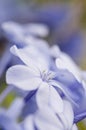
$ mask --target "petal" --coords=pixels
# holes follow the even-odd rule
[[[48,61],[49,57],[46,57],[48,56],[44,54],[46,53],[42,52],[42,50],[40,50],[37,48],[31,45],[32,46],[29,45],[28,47],[24,48],[23,49],[23,53],[24,51],[29,58],[27,59],[31,58],[33,60],[33,64],[35,64],[34,66],[38,68],[39,68],[40,72],[41,71],[48,69],[48,66],[50,66],[48,62],[49,60]],[[36,41],[35,39],[34,43]],[[40,44],[41,44],[41,43],[40,42]],[[36,63],[37,63],[38,64],[36,64]]]
[[[80,112],[80,113],[76,115],[75,113],[74,123],[75,122],[76,123],[86,118],[86,112],[81,113],[83,112]],[[86,111],[86,110],[85,109],[85,111]]]
[[[41,82],[41,80],[38,74],[37,76],[34,72],[35,71],[33,71],[26,66],[22,65],[17,65],[15,66],[14,66],[8,69],[6,76],[6,80],[8,84],[11,84],[21,89],[26,90],[34,90],[38,88]]]
[[[35,118],[35,123],[36,127],[40,130],[49,130],[47,129],[52,130],[58,130],[56,129],[62,130],[63,126],[62,128],[62,125],[60,121],[52,110],[48,107],[45,107],[41,109],[36,113]]]
[[[59,111],[61,113],[63,110],[63,102],[60,96],[56,90],[51,86],[51,87],[46,83],[42,83],[39,89],[38,89],[36,97],[37,101],[38,107],[41,108],[46,105],[48,105],[52,108],[50,109],[53,109],[55,113],[56,111],[57,115]]]
[[[49,59],[50,61],[50,48],[47,42],[44,40],[37,38],[36,38],[32,36],[27,36],[29,37],[25,38],[25,41],[28,45],[29,43],[29,47],[31,45],[35,47],[35,49],[39,49],[37,50],[42,54],[44,54],[42,55],[46,58],[44,59]]]
[[[70,103],[71,102],[69,102],[65,100],[63,100],[64,104],[64,109],[62,113],[58,113],[58,116],[63,124],[65,130],[68,129],[68,130],[71,129],[71,128],[73,124],[74,116],[72,107]]]
[[[45,56],[43,56],[42,52],[38,51],[35,47],[31,46],[25,47],[23,49],[19,49],[15,46],[14,45],[11,49],[11,52],[15,55],[19,57],[22,61],[24,63],[30,68],[31,68],[37,72],[38,73],[40,71],[44,71],[42,70],[48,69],[48,67],[49,63],[47,62],[48,58],[47,61]]]
[[[63,112],[68,124],[68,129],[71,129],[73,123],[74,117],[73,109],[71,104],[69,104],[71,103],[65,100],[64,101],[64,112]]]
[[[37,23],[39,24],[31,23],[30,24],[24,25],[24,32],[26,35],[30,35],[30,34],[42,37],[46,37],[48,35],[49,31],[47,26],[43,24],[41,24]]]
[[[22,61],[30,68],[33,69],[38,72],[38,70],[36,66],[35,68],[36,63],[35,65],[34,63],[27,53],[25,48],[25,50],[23,49],[19,49],[14,45],[15,46],[11,47],[11,51],[14,55],[18,56],[21,60]],[[33,58],[33,60],[34,60],[34,59]]]
[[[57,58],[60,54],[60,50],[58,46],[57,45],[53,45],[51,48],[50,53],[51,51],[51,56],[55,58]]]
[[[85,91],[83,84],[82,84],[76,80],[72,74],[66,71],[62,71],[64,72],[60,71],[59,74],[57,71],[57,77],[55,81],[54,79],[51,83],[52,85],[60,89],[69,100],[74,104],[78,105],[81,100],[83,97],[84,94],[85,96],[85,92],[84,89]]]
[[[83,98],[81,100],[78,105],[78,108],[74,106],[73,105],[74,109],[74,115],[75,113],[74,118],[75,118],[74,121],[75,123],[85,118],[86,118],[86,94],[84,95],[83,93]],[[86,92],[86,91],[85,90],[85,92]]]
[[[60,83],[60,82],[53,80],[50,82],[51,85],[58,88],[59,89],[67,96],[67,94],[63,88],[63,84]]]
[[[26,42],[28,42],[28,44],[30,44],[28,48],[26,49],[31,48],[26,52],[30,52],[26,55],[29,55],[30,56],[34,54],[34,57],[33,57],[36,64],[37,61],[37,65],[35,66],[37,66],[41,69],[39,70],[48,69],[50,66],[51,58],[50,53],[50,49],[47,42],[43,40],[29,36],[26,40],[25,38]]]
[[[11,41],[11,43],[13,43],[14,45],[14,42],[17,46],[22,47],[25,45],[24,39],[22,35],[23,31],[22,28],[18,23],[9,21],[10,22],[4,22],[2,25],[2,29],[4,30],[5,34],[9,41]]]
[[[57,114],[59,115],[57,115],[60,120],[62,123],[65,130],[70,129],[68,127],[68,123],[66,119],[65,120],[64,112],[60,113]]]
[[[63,112],[63,101],[59,94],[55,89],[55,88],[51,86],[50,89],[50,97],[49,101],[50,99],[50,104],[53,109],[57,114]]]
[[[76,125],[75,123],[72,128],[72,130],[78,130],[77,126]]]
[[[15,34],[17,37],[17,33],[19,35],[22,31],[19,24],[18,24],[14,22],[10,22],[12,21],[8,22],[4,22],[2,25],[2,27],[6,34],[8,38],[14,38]]]
[[[72,73],[79,82],[81,82],[80,71],[80,70],[73,61],[67,54],[63,53],[62,53],[59,58],[56,59],[56,64],[57,68],[67,70]]]
[[[8,34],[17,34],[21,32],[22,32],[20,24],[19,24],[15,22],[10,21],[8,22],[4,22],[2,25],[3,30]]]
[[[86,71],[81,71],[81,74],[84,80],[86,81]]]
[[[24,121],[24,129],[27,130],[35,130],[34,126],[33,117],[32,115],[28,116]]]
[[[49,85],[46,83],[42,82],[42,83],[39,88],[36,95],[37,104],[39,108],[43,108],[42,107],[49,104],[49,97],[50,99],[49,94],[50,91],[49,90]]]

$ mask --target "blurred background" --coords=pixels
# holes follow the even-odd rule
[[[58,44],[62,51],[63,51],[69,54],[82,69],[86,69],[86,0],[0,0],[0,58],[2,57],[5,51],[5,49],[8,43],[7,40],[8,40],[5,35],[1,26],[3,22],[12,21],[13,21],[17,22],[21,24],[34,23],[43,23],[47,25],[49,29],[50,32],[48,37],[45,39],[48,40],[50,45],[54,44]],[[85,130],[86,128],[86,120],[83,121],[77,124],[79,128],[79,130]],[[11,95],[11,99],[9,96],[6,100],[3,105],[5,106],[10,103],[14,95]],[[2,80],[0,82],[1,86],[0,84],[1,89],[0,92],[3,90],[5,85],[4,79],[2,76]],[[3,87],[3,88],[1,87],[2,85]]]

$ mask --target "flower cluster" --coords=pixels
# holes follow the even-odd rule
[[[51,46],[43,39],[49,32],[47,26],[40,24],[35,24],[21,25],[12,22],[8,22],[3,24],[3,28],[10,43],[8,47],[5,55],[1,63],[2,63],[1,75],[7,64],[13,61],[12,66],[7,70],[6,77],[6,81],[9,86],[6,89],[0,96],[0,104],[10,91],[14,92],[17,96],[16,97],[8,109],[0,108],[0,128],[7,130],[49,130],[77,130],[76,123],[86,117],[86,101],[85,103],[86,97],[86,72],[80,69],[68,55],[60,50],[60,48],[56,45]],[[6,59],[6,55],[9,57]],[[8,51],[10,47],[10,52]]]
[[[3,37],[5,38],[10,42],[6,49],[5,54],[4,52],[3,57],[0,57],[0,79],[2,75],[8,67],[14,64],[13,56],[9,56],[12,54],[9,54],[9,46],[13,45],[11,44],[15,44],[19,47],[25,46],[24,45],[25,41],[23,37],[24,34],[24,36],[29,34],[32,35],[39,37],[43,37],[47,35],[48,34],[48,30],[46,26],[45,28],[42,24],[46,24],[49,28],[50,32],[48,37],[50,41],[49,43],[52,44],[59,44],[61,50],[71,55],[76,62],[80,63],[85,51],[85,37],[81,30],[79,29],[78,24],[78,20],[80,16],[80,6],[75,7],[74,5],[68,4],[61,4],[55,5],[54,3],[52,4],[46,4],[39,6],[33,1],[29,2],[29,6],[23,2],[22,1],[22,5],[20,1],[18,3],[18,0],[8,0],[5,2],[5,0],[1,1],[0,2],[0,24],[2,24],[0,27],[0,41]],[[29,23],[28,25],[22,26],[16,23],[6,21],[11,20],[21,23]],[[8,58],[5,57],[8,55]],[[31,23],[35,23],[34,25]],[[8,4],[6,4],[7,1]],[[36,24],[40,23],[39,24],[39,25]],[[77,54],[76,52],[77,49]],[[11,9],[10,7],[11,5]]]
[[[86,107],[85,103],[86,95],[86,73],[79,68],[68,55],[62,52],[57,45],[54,45],[50,47],[46,41],[41,38],[45,37],[48,33],[48,29],[46,26],[38,24],[30,24],[23,26],[20,25],[12,22],[7,23],[3,24],[3,27],[6,33],[6,35],[10,41],[11,45],[13,43],[14,45],[10,48],[11,54],[9,51],[9,59],[6,60],[4,64],[5,65],[13,58],[15,58],[15,62],[13,66],[9,68],[6,74],[6,81],[8,85],[10,85],[7,90],[7,94],[6,92],[2,93],[1,98],[1,103],[3,99],[3,93],[5,97],[11,90],[17,94],[17,97],[9,108],[6,110],[2,108],[0,110],[0,127],[3,129],[10,130],[14,129],[15,130],[48,130],[46,129],[55,130],[77,130],[76,123],[81,120],[86,116]]]

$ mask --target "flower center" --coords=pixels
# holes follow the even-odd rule
[[[41,77],[43,81],[49,82],[51,80],[55,77],[55,73],[51,71],[44,71],[41,73]]]

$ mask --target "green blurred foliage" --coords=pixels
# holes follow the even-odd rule
[[[11,93],[8,95],[7,96],[3,102],[2,102],[1,106],[7,108],[9,107],[15,98],[15,94],[13,93]]]
[[[76,125],[78,126],[78,130],[86,130],[86,126],[84,124],[82,120],[81,122],[80,122]]]

